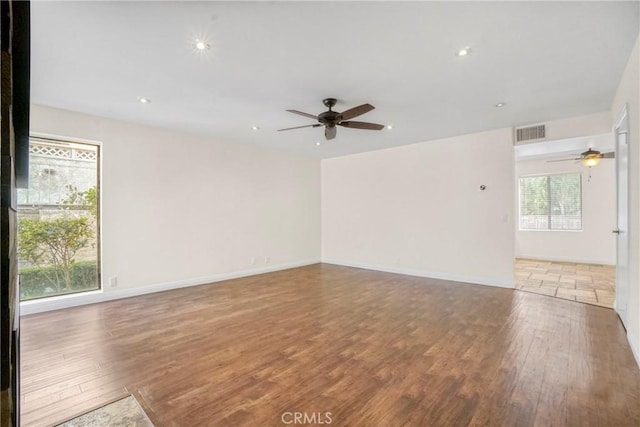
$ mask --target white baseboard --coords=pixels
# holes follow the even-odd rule
[[[421,277],[437,279],[483,285],[506,288],[514,288],[513,280],[504,280],[469,276],[455,275],[447,273],[433,272],[405,268],[394,266],[387,266],[345,261],[332,259],[322,259],[323,264],[324,263],[380,271],[399,274]]]
[[[26,315],[83,305],[103,302],[118,299],[175,289],[212,283],[228,280],[294,268],[319,263],[319,258],[298,261],[239,271],[217,274],[210,276],[193,278],[177,281],[160,283],[128,289],[108,291],[95,291],[28,301],[20,303],[20,315]]]
[[[627,336],[629,344],[636,361],[637,364],[640,368],[640,348],[639,344],[636,340],[636,338],[627,331]]]
[[[526,259],[543,261],[556,262],[562,262],[575,263],[586,264],[609,265],[616,265],[615,261],[597,259],[581,258],[561,257],[557,257],[542,255],[531,255],[517,254],[515,257],[519,259]]]

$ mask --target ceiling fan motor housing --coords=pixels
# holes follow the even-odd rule
[[[342,117],[340,113],[332,111],[327,111],[318,115],[318,120],[319,122],[328,126],[334,126],[341,121]]]

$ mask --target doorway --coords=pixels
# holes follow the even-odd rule
[[[516,233],[515,288],[521,290],[573,301],[592,304],[613,309],[616,296],[616,235],[611,233],[616,227],[616,187],[617,173],[614,134],[609,133],[563,140],[555,140],[529,144],[525,147],[516,147],[515,179],[516,183]],[[599,153],[596,161],[585,158],[586,153]]]

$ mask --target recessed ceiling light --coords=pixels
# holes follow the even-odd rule
[[[137,98],[140,103],[146,104],[151,103],[151,100],[147,98],[143,97],[139,97]]]
[[[385,127],[389,130],[393,129],[393,125],[391,124],[390,124]]]
[[[258,126],[254,125],[250,127],[252,128],[251,129],[255,131],[259,130],[260,128]]]
[[[197,49],[202,51],[207,50],[210,48],[210,45],[204,41],[202,40],[196,39],[194,42],[194,47]]]
[[[320,142],[316,142],[316,145],[319,146],[322,144]]]
[[[500,103],[495,104],[495,107],[499,107],[497,108],[503,107],[507,104],[503,102],[498,102]]]
[[[468,46],[465,47],[457,51],[456,54],[458,56],[465,56],[471,53],[471,48]]]

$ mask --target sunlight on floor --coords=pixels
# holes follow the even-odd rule
[[[515,277],[516,289],[581,302],[612,308],[615,297],[615,266],[542,261],[526,259],[515,259]]]

